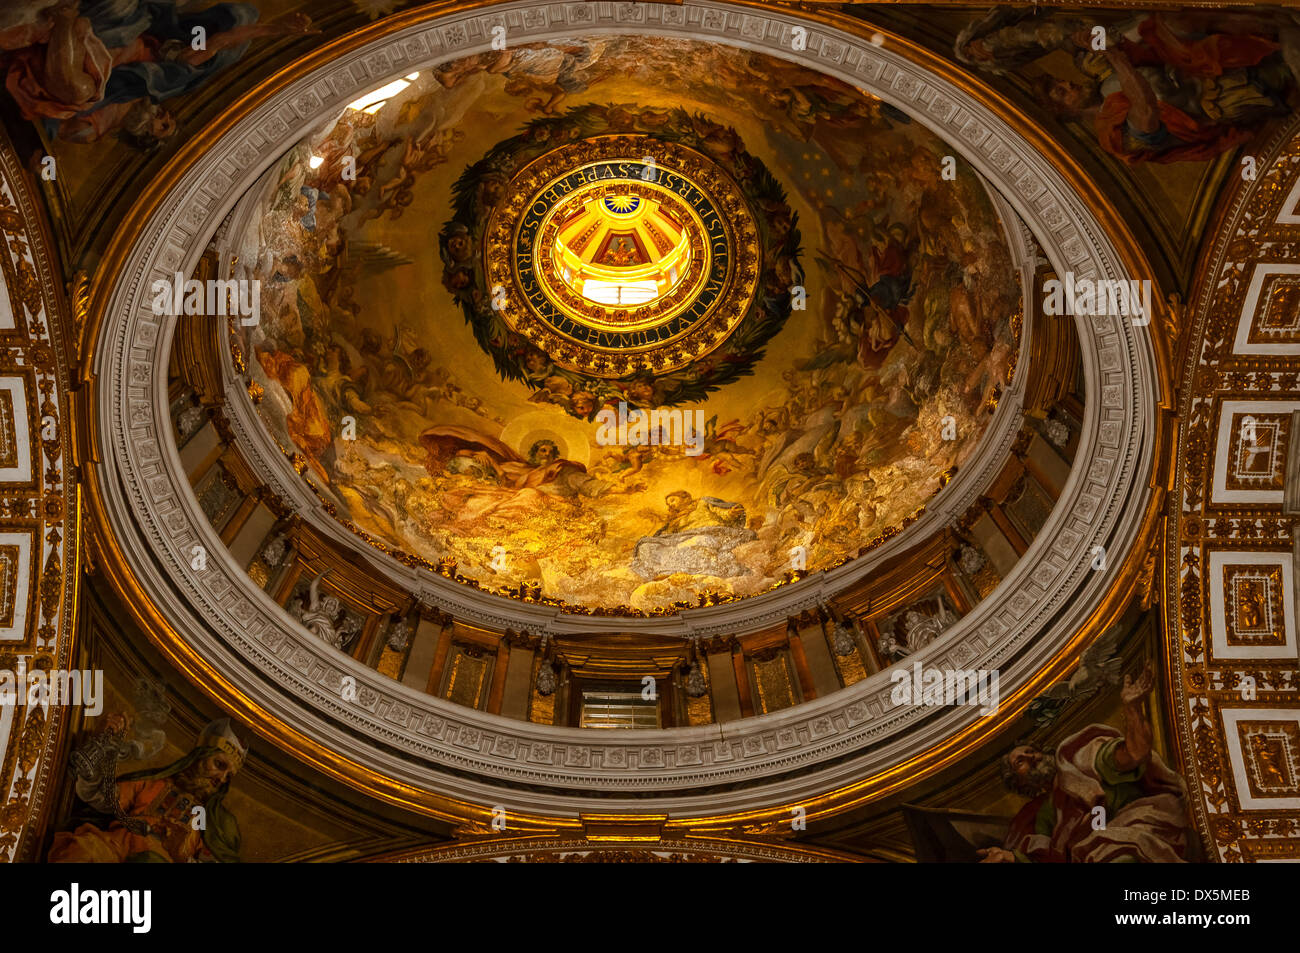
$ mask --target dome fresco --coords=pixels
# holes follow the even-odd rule
[[[263,282],[260,325],[238,329],[249,369],[262,390],[259,417],[334,513],[364,541],[492,590],[514,591],[586,610],[649,613],[758,594],[799,572],[834,567],[901,528],[973,453],[1015,363],[1021,294],[1001,223],[980,178],[958,162],[954,182],[941,179],[947,147],[921,125],[856,88],[756,52],[686,41],[587,36],[466,58],[408,77],[377,104],[362,102],[293,146],[243,201],[254,204],[238,244],[242,272]]]

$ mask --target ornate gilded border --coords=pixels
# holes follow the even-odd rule
[[[1249,795],[1250,765],[1235,762],[1229,730],[1238,713],[1292,711],[1300,729],[1300,660],[1292,653],[1228,651],[1215,643],[1213,615],[1221,610],[1226,627],[1227,607],[1215,600],[1209,571],[1216,553],[1241,562],[1260,558],[1295,559],[1293,535],[1300,529],[1300,517],[1283,512],[1281,491],[1276,502],[1233,502],[1214,499],[1222,416],[1236,404],[1255,407],[1263,420],[1273,404],[1281,416],[1300,406],[1300,346],[1270,354],[1236,342],[1240,322],[1254,323],[1257,312],[1244,313],[1256,269],[1272,266],[1300,270],[1300,222],[1282,222],[1285,203],[1300,194],[1300,120],[1294,120],[1256,151],[1257,179],[1239,182],[1225,195],[1199,265],[1189,318],[1179,330],[1188,346],[1180,371],[1177,481],[1170,496],[1166,529],[1164,612],[1178,740],[1197,824],[1214,859],[1235,862],[1300,858],[1300,810]],[[1295,634],[1296,608],[1291,604],[1283,621]],[[1256,680],[1252,698],[1242,689],[1246,676]]]
[[[625,862],[648,863],[736,862],[829,863],[862,862],[862,858],[843,853],[774,842],[761,842],[736,839],[679,837],[641,841],[633,839],[612,842],[582,838],[527,837],[523,838],[491,838],[424,849],[419,848],[369,859],[370,863],[562,862]]]
[[[27,669],[66,670],[72,665],[77,611],[77,586],[80,570],[80,500],[73,463],[74,436],[69,394],[71,358],[64,341],[72,326],[48,226],[22,163],[6,135],[0,130],[0,257],[15,328],[0,331],[5,350],[0,359],[0,374],[24,380],[24,413],[32,436],[30,452],[31,479],[0,484],[0,532],[30,538],[30,596],[22,638],[0,642],[0,667],[13,672],[20,659]],[[49,788],[64,768],[56,759],[67,722],[68,707],[47,705],[0,707],[0,859],[32,860],[49,806]],[[84,293],[84,282],[77,282],[75,291]]]

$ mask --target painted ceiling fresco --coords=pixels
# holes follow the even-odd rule
[[[1202,234],[1210,219],[1210,203],[1221,185],[1241,177],[1242,161],[1256,158],[1266,142],[1269,125],[1293,112],[1300,97],[1300,37],[1296,11],[1275,5],[1225,8],[1105,9],[1096,5],[1059,6],[991,5],[986,11],[950,8],[937,17],[902,5],[865,4],[844,6],[842,10],[921,41],[942,57],[955,60],[1022,107],[1054,139],[1066,143],[1132,221],[1152,223],[1152,244],[1180,283],[1190,278]]]
[[[302,455],[306,474],[340,519],[381,545],[495,588],[518,587],[575,606],[655,612],[701,599],[751,596],[778,583],[790,568],[822,569],[841,563],[916,513],[974,450],[1013,364],[1020,293],[999,220],[981,183],[966,169],[942,181],[943,144],[907,117],[849,87],[746,51],[633,37],[600,37],[471,57],[410,78],[380,106],[350,110],[294,147],[261,182],[239,252],[241,272],[262,281],[261,323],[246,330],[247,365],[264,392],[258,411],[284,450]],[[473,212],[499,205],[517,165],[550,148],[616,132],[679,145],[738,187],[757,222],[754,251],[765,264],[747,321],[768,321],[761,334],[743,329],[701,358],[668,374],[632,370],[620,377],[582,378],[514,333],[483,297],[464,293],[488,269]],[[599,412],[677,407],[701,424],[698,445],[615,446],[601,439]],[[803,310],[792,309],[795,285],[806,294]]]
[[[66,493],[31,502],[53,529],[30,577],[27,643],[12,643],[0,667],[96,664],[107,688],[104,709],[27,704],[0,730],[0,856],[70,860],[562,859],[600,860],[592,820],[610,860],[704,859],[710,831],[726,834],[718,856],[940,862],[1286,861],[1300,857],[1295,801],[1294,509],[1286,462],[1300,340],[1293,275],[1263,273],[1292,266],[1299,162],[1300,13],[1280,7],[1209,9],[785,3],[781,17],[861,18],[860,36],[925,47],[952,81],[1006,101],[1018,132],[1051,142],[1116,241],[1147,254],[1162,310],[1150,329],[1155,356],[1177,371],[1146,398],[1157,466],[1143,492],[1150,517],[1109,592],[1083,587],[1055,619],[1083,621],[1036,677],[1038,694],[1008,692],[986,735],[956,736],[937,718],[923,722],[911,776],[862,776],[827,794],[776,732],[760,735],[752,719],[857,690],[884,669],[907,670],[1024,557],[1079,455],[1077,352],[1034,327],[1032,365],[1075,378],[1046,418],[1030,418],[978,536],[961,522],[801,615],[688,643],[623,620],[565,620],[542,637],[516,606],[503,632],[435,607],[335,550],[308,519],[288,530],[221,422],[218,357],[177,346],[167,385],[181,451],[203,513],[259,589],[298,619],[263,629],[261,643],[332,691],[333,662],[317,668],[300,637],[330,641],[338,663],[495,717],[492,736],[402,704],[384,710],[385,766],[404,730],[528,762],[525,771],[578,766],[565,796],[607,795],[623,770],[649,772],[656,730],[625,760],[593,755],[554,729],[586,727],[586,695],[609,700],[607,676],[656,672],[663,728],[703,727],[739,756],[757,739],[781,796],[739,782],[705,789],[714,817],[681,816],[645,799],[635,814],[528,817],[502,835],[473,791],[439,817],[354,774],[360,722],[346,719],[315,749],[295,740],[307,729],[226,691],[242,675],[225,648],[201,660],[173,615],[128,577],[151,568],[106,513],[100,435],[118,424],[100,410],[114,338],[69,346],[101,298],[54,290],[94,282],[107,297],[130,272],[98,261],[129,208],[179,180],[158,172],[187,143],[220,129],[224,111],[305,55],[411,3],[407,0],[8,0],[0,6],[0,178],[11,264],[0,287],[0,327],[59,380],[27,410]],[[651,38],[578,36],[547,46],[517,46],[420,72],[264,158],[275,162],[236,209],[236,276],[260,279],[260,324],[231,329],[261,422],[355,539],[476,584],[619,616],[760,593],[795,569],[824,570],[901,530],[987,437],[991,408],[1015,372],[1020,294],[1000,219],[981,182],[918,123],[850,87],[744,50]],[[633,444],[603,414],[663,411],[644,437],[699,419],[681,442]],[[29,490],[0,508],[26,534]],[[35,183],[50,212],[47,231],[25,193]],[[204,51],[186,45],[196,26],[212,40]],[[259,699],[272,669],[253,671]]]
[[[1034,89],[1041,101],[1061,119],[1091,128],[1101,149],[1124,162],[1165,164],[1211,159],[1246,141],[1268,120],[1289,114],[1296,95],[1296,78],[1300,63],[1300,22],[1294,13],[1196,10],[1141,12],[1100,25],[1094,16],[1005,7],[996,8],[967,26],[957,38],[954,53],[960,61],[995,75],[1035,65]]]

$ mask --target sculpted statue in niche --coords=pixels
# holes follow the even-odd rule
[[[340,599],[332,594],[320,596],[320,583],[328,571],[320,574],[311,582],[308,593],[295,610],[295,616],[312,634],[341,651],[345,651],[361,628],[351,619],[346,618]]]

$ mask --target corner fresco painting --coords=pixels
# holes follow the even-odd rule
[[[1063,121],[1090,129],[1101,151],[1129,165],[1148,162],[1163,164],[1209,160],[1252,139],[1264,122],[1290,114],[1297,103],[1297,78],[1300,74],[1300,19],[1294,11],[1276,10],[1247,11],[1193,10],[1142,12],[1104,25],[1085,12],[1048,11],[1025,7],[996,7],[961,31],[953,50],[958,60],[994,76],[1016,73],[1030,82],[1038,101]]]
[[[56,0],[30,0],[6,4],[0,15],[0,49],[3,53],[5,87],[26,120],[42,123],[49,137],[68,142],[91,143],[113,134],[132,148],[149,151],[176,134],[178,126],[166,103],[195,91],[241,59],[251,44],[265,38],[313,33],[310,16],[296,12],[261,23],[259,9],[249,3],[178,4],[174,2],[131,2]]]
[[[1149,660],[1138,673],[1119,676],[1119,659],[1114,659],[1114,677],[1094,686],[1094,693],[1107,689],[1098,700],[1117,710],[1114,718],[1085,724],[1079,711],[1052,732],[1055,742],[1032,736],[1005,750],[986,749],[986,756],[994,760],[1006,796],[982,810],[905,804],[900,807],[918,863],[1179,863],[1203,861],[1203,851],[1190,820],[1187,781],[1161,754],[1155,739],[1159,708],[1151,699],[1157,676]]]
[[[52,863],[147,863],[238,862],[241,844],[240,824],[224,803],[233,779],[242,766],[248,751],[227,718],[216,719],[202,729],[192,749],[164,766],[119,773],[117,763],[155,760],[165,747],[169,706],[161,686],[142,678],[135,684],[133,716],[115,711],[71,753],[69,767],[75,782],[77,805],[64,830],[54,832],[46,859]]]

